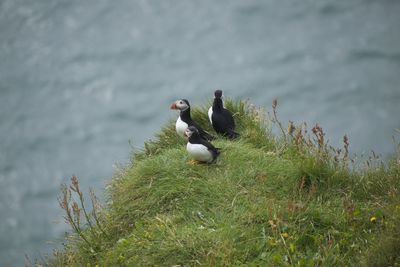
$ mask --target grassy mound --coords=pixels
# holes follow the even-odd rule
[[[226,106],[234,112],[241,138],[233,142],[220,137],[212,143],[223,151],[214,165],[189,165],[184,142],[177,136],[172,121],[159,133],[154,141],[147,142],[143,150],[132,155],[132,163],[118,171],[107,189],[107,202],[101,209],[93,193],[91,194],[92,210],[87,209],[77,178],[73,179],[71,187],[64,187],[60,199],[61,206],[66,212],[66,222],[72,225],[73,232],[68,237],[63,249],[59,251],[46,263],[50,266],[282,266],[392,266],[400,264],[400,165],[398,160],[385,164],[378,161],[367,160],[368,167],[354,169],[348,155],[348,140],[344,139],[344,146],[341,150],[329,147],[324,140],[323,130],[317,125],[308,133],[304,125],[295,126],[291,123],[286,131],[276,117],[276,102],[273,106],[274,115],[271,119],[265,118],[265,113],[244,102],[227,101]],[[206,129],[213,133],[208,122],[205,107],[193,109],[193,117]],[[277,137],[271,134],[271,128],[274,123],[283,133]]]

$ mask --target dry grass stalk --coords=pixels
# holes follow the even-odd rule
[[[65,212],[64,218],[66,223],[71,226],[73,232],[79,236],[88,247],[88,251],[95,255],[98,249],[97,240],[99,240],[100,232],[106,235],[106,234],[101,224],[99,216],[100,205],[98,200],[94,193],[93,189],[90,189],[90,196],[92,207],[92,211],[88,212],[84,199],[84,195],[80,188],[78,179],[75,175],[71,177],[71,185],[69,186],[63,184],[61,188],[61,194],[58,198],[59,205]],[[78,201],[75,201],[73,197],[74,193],[77,197]],[[84,221],[81,220],[83,216]]]

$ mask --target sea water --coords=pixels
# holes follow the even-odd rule
[[[387,157],[394,153],[393,135],[399,137],[395,130],[400,128],[400,1],[394,0],[304,0],[195,1],[99,0],[62,0],[52,1],[0,0],[0,266],[22,266],[26,257],[32,262],[39,260],[61,243],[66,227],[57,200],[61,183],[68,183],[71,175],[77,175],[83,188],[94,187],[100,197],[117,164],[126,164],[133,149],[137,149],[166,123],[178,115],[168,109],[173,100],[186,97],[194,105],[202,104],[211,99],[214,89],[222,89],[227,98],[248,99],[256,105],[269,109],[273,98],[278,98],[278,114],[282,122],[306,122],[311,126],[318,122],[327,133],[326,137],[333,146],[341,146],[344,133],[349,137],[351,153],[363,154],[373,150]]]

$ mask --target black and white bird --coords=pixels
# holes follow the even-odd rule
[[[188,138],[188,142],[186,146],[187,151],[191,158],[197,161],[202,162],[210,163],[214,162],[217,157],[218,157],[220,153],[219,149],[214,147],[211,143],[201,137],[197,128],[193,126],[190,126],[186,129],[185,134]]]
[[[207,140],[212,140],[215,138],[214,137],[205,131],[196,123],[192,120],[191,115],[190,105],[188,100],[184,99],[179,99],[181,100],[177,100],[171,104],[170,108],[172,109],[179,110],[180,114],[176,122],[176,131],[178,135],[184,138],[185,138],[185,131],[188,127],[193,126],[197,128],[199,133],[201,137]]]
[[[216,132],[231,139],[239,137],[239,134],[235,130],[235,123],[231,112],[224,107],[222,99],[222,90],[216,90],[214,94],[214,99],[212,107],[209,108],[208,112],[208,116],[211,123],[213,127]]]

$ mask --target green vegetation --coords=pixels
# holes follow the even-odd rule
[[[220,137],[212,143],[223,151],[215,164],[189,165],[184,141],[177,136],[172,122],[162,129],[155,139],[146,143],[142,151],[133,153],[131,163],[118,171],[106,190],[106,204],[101,208],[93,193],[91,197],[92,208],[88,210],[77,179],[73,178],[71,187],[64,186],[60,198],[61,207],[65,210],[66,220],[72,227],[73,232],[68,236],[63,249],[56,251],[46,264],[50,266],[400,266],[400,162],[399,157],[386,164],[373,157],[366,160],[364,167],[355,167],[348,154],[348,139],[344,138],[343,148],[337,149],[331,147],[325,142],[323,129],[317,125],[308,132],[304,124],[296,125],[290,123],[288,129],[283,128],[276,115],[276,100],[270,117],[246,102],[228,101],[225,105],[233,111],[241,137],[234,142]],[[207,120],[206,107],[193,109],[193,117],[206,129],[213,133]],[[280,136],[273,135],[271,130],[275,125],[281,132]]]

